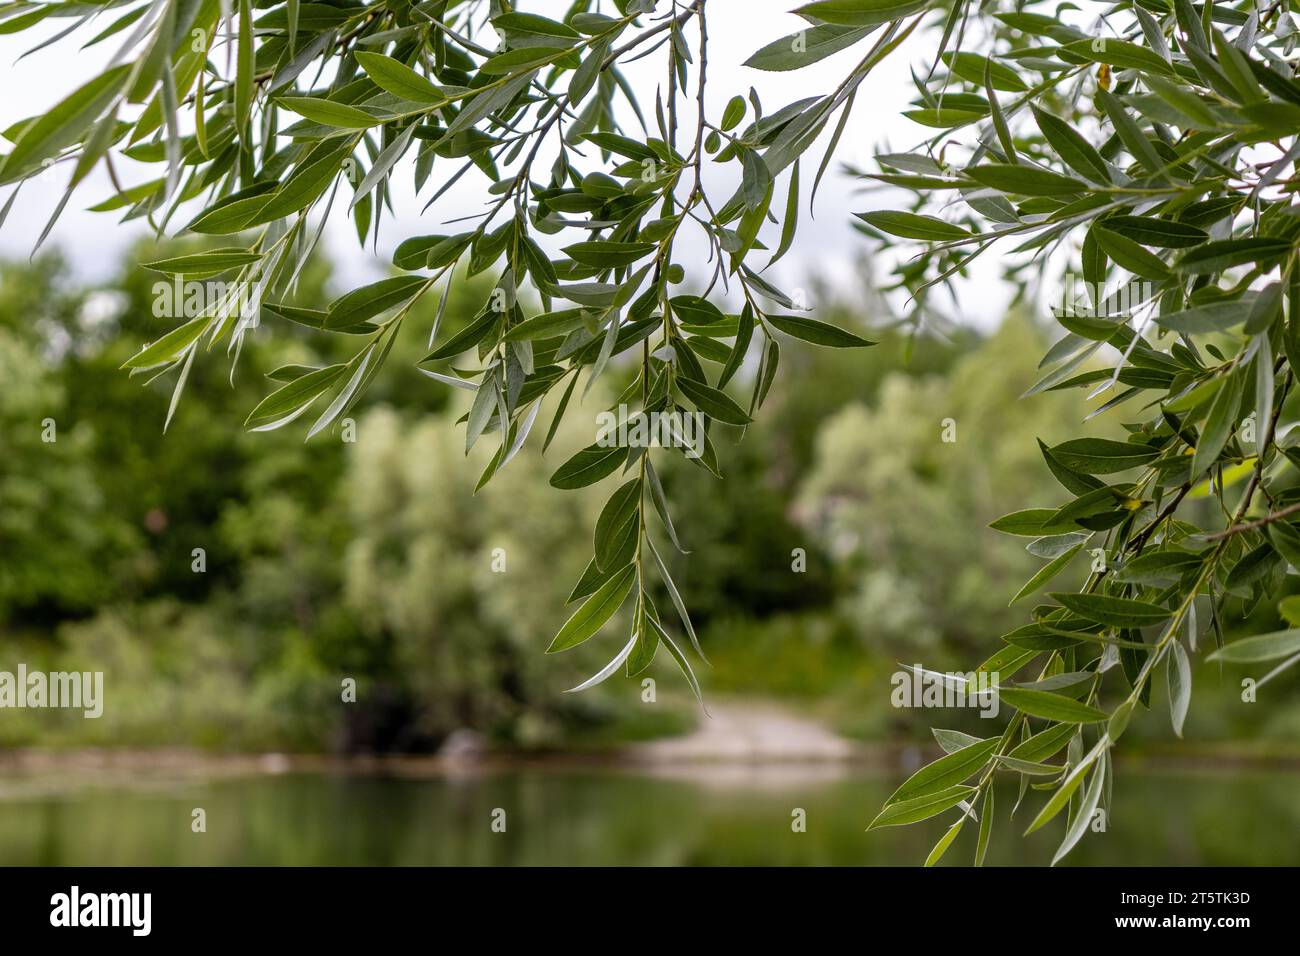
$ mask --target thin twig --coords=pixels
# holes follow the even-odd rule
[[[1281,509],[1255,521],[1232,526],[1222,531],[1207,535],[1205,539],[1210,541],[1223,539],[1238,534],[1256,530],[1300,512],[1300,502]]]

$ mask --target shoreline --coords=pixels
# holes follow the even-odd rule
[[[138,773],[210,777],[327,774],[420,777],[517,771],[590,770],[641,773],[745,767],[820,770],[836,767],[846,772],[907,773],[940,754],[937,748],[856,743],[838,753],[700,754],[653,750],[644,745],[589,751],[490,751],[474,755],[258,753],[213,752],[190,748],[76,748],[72,749],[20,748],[0,751],[0,776],[35,776],[92,773]],[[1160,748],[1115,755],[1120,764],[1149,772],[1198,772],[1215,774],[1246,770],[1267,770],[1300,773],[1300,753],[1254,753],[1237,748],[1201,747],[1173,749]]]

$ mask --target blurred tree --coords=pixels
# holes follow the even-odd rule
[[[798,500],[810,526],[840,563],[845,609],[866,643],[892,644],[900,655],[926,653],[968,669],[971,656],[988,650],[990,638],[1010,630],[1024,613],[1006,602],[1044,562],[1026,553],[1023,545],[988,531],[986,524],[1009,511],[1050,503],[1059,491],[1031,438],[1036,435],[1049,443],[1077,429],[1078,407],[1076,401],[1053,394],[1022,402],[1019,398],[1034,379],[1020,357],[1042,348],[1042,333],[1023,318],[1012,318],[987,340],[959,359],[945,377],[889,374],[872,404],[852,403],[828,419],[817,434],[815,466],[802,484]]]
[[[0,624],[11,618],[21,625],[42,624],[66,615],[87,613],[114,591],[116,567],[133,542],[133,531],[114,509],[99,480],[94,457],[98,439],[93,425],[74,414],[79,388],[50,373],[50,366],[66,366],[74,335],[79,338],[84,302],[68,291],[67,270],[60,258],[48,256],[35,266],[0,265],[0,405]]]

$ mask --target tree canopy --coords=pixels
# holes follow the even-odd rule
[[[68,32],[106,14],[116,17],[90,41],[118,45],[110,66],[47,112],[9,128],[0,181],[17,189],[52,166],[68,175],[67,198],[102,163],[117,192],[96,207],[221,244],[148,266],[189,281],[225,276],[216,294],[126,363],[146,380],[172,373],[178,399],[197,355],[223,345],[233,357],[262,315],[356,343],[337,364],[281,367],[245,424],[256,431],[285,427],[316,409],[307,437],[337,425],[377,377],[416,303],[462,276],[492,275],[489,297],[470,323],[449,333],[434,314],[422,370],[440,385],[472,392],[463,445],[497,444],[480,487],[515,459],[552,395],[542,451],[595,382],[632,367],[615,404],[640,416],[699,412],[708,425],[699,448],[592,443],[555,469],[549,484],[568,491],[621,475],[594,525],[591,560],[569,597],[576,608],[548,648],[555,653],[583,643],[630,605],[628,642],[582,688],[620,671],[640,675],[662,649],[696,686],[688,654],[701,651],[664,551],[708,544],[681,540],[653,461],[677,454],[716,474],[712,433],[747,428],[764,405],[789,338],[824,347],[866,347],[871,341],[810,315],[805,304],[763,275],[796,241],[804,160],[823,178],[844,135],[860,135],[854,101],[889,54],[913,58],[915,149],[880,154],[865,180],[888,189],[890,208],[858,213],[863,233],[906,251],[892,279],[916,325],[935,312],[931,297],[995,245],[1023,297],[1050,309],[1059,334],[1028,394],[1079,388],[1128,434],[1039,445],[1063,495],[997,520],[995,530],[1025,537],[1045,564],[1012,600],[1038,594],[1087,554],[1093,561],[1080,581],[1051,592],[978,668],[997,676],[1013,716],[1000,736],[940,735],[947,755],[905,781],[871,826],[909,824],[956,808],[960,814],[929,859],[933,863],[972,820],[982,861],[994,815],[992,782],[999,770],[1050,793],[1028,829],[1070,812],[1058,860],[1082,837],[1111,788],[1111,752],[1162,670],[1175,729],[1181,730],[1191,691],[1189,657],[1208,645],[1223,664],[1271,667],[1259,685],[1300,659],[1300,631],[1286,627],[1228,642],[1222,632],[1281,594],[1287,567],[1300,567],[1297,434],[1286,411],[1300,337],[1299,219],[1292,210],[1300,115],[1291,5],[1150,0],[1114,3],[821,0],[797,8],[808,27],[787,37],[759,37],[748,67],[790,72],[852,47],[851,67],[832,91],[775,107],[739,91],[713,116],[704,94],[710,75],[708,2],[576,2],[553,20],[501,0],[290,3],[217,0],[107,1],[0,5],[0,33],[70,17]],[[394,255],[395,274],[340,296],[324,311],[295,306],[292,292],[326,216],[346,212],[363,240],[381,230],[397,175],[411,175],[431,214],[453,183],[477,176],[487,205],[456,232],[405,237]],[[650,55],[663,63],[656,90],[633,89],[622,67]],[[158,175],[135,185],[118,180],[115,157],[155,166]],[[684,261],[677,243],[690,232],[708,243],[708,265]],[[705,187],[713,166],[732,173],[721,195]],[[1298,609],[1284,600],[1277,611],[1290,625]]]

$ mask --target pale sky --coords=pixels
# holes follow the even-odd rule
[[[868,242],[850,226],[851,213],[902,204],[882,191],[858,195],[858,183],[840,172],[841,162],[873,170],[872,155],[885,149],[911,149],[929,132],[901,116],[913,92],[907,66],[922,60],[934,37],[915,37],[877,68],[860,89],[855,110],[818,192],[813,218],[805,205],[829,131],[807,152],[802,171],[802,208],[795,245],[771,273],[786,288],[804,286],[813,272],[848,290],[858,288],[854,275]],[[764,44],[805,27],[807,22],[787,12],[794,0],[725,0],[709,4],[709,109],[718,118],[729,97],[755,87],[768,114],[796,99],[832,91],[867,47],[862,43],[797,72],[767,73],[740,65]],[[351,222],[343,215],[346,203],[337,202],[322,242],[336,266],[341,289],[380,275],[397,243],[410,236],[442,232],[447,221],[481,210],[487,181],[477,170],[468,173],[421,217],[427,198],[453,167],[436,167],[431,182],[419,198],[413,197],[409,167],[398,167],[393,178],[395,213],[382,224],[378,258],[359,248]],[[108,22],[102,18],[59,42],[19,60],[24,52],[68,25],[66,20],[0,38],[0,56],[7,95],[0,99],[0,126],[46,110],[102,69],[116,48],[117,37],[84,52],[77,49]],[[119,224],[112,213],[89,213],[86,208],[112,194],[106,175],[97,170],[72,199],[46,244],[63,249],[81,275],[92,281],[110,275],[123,248],[148,231],[143,222]],[[0,257],[25,258],[62,194],[67,180],[61,173],[26,184],[0,234]],[[984,257],[959,296],[963,318],[982,326],[996,324],[1010,295],[999,283],[995,251]],[[661,51],[624,68],[649,115],[662,74]],[[156,169],[115,160],[121,178],[134,182],[159,175]],[[535,0],[520,6],[528,11],[559,16],[568,6],[567,0]],[[713,176],[715,201],[724,202],[734,188],[727,172]],[[784,180],[780,180],[772,209],[779,217],[784,209]],[[701,239],[683,251],[688,268],[692,254],[708,254]],[[874,265],[878,279],[888,271],[882,261]]]

